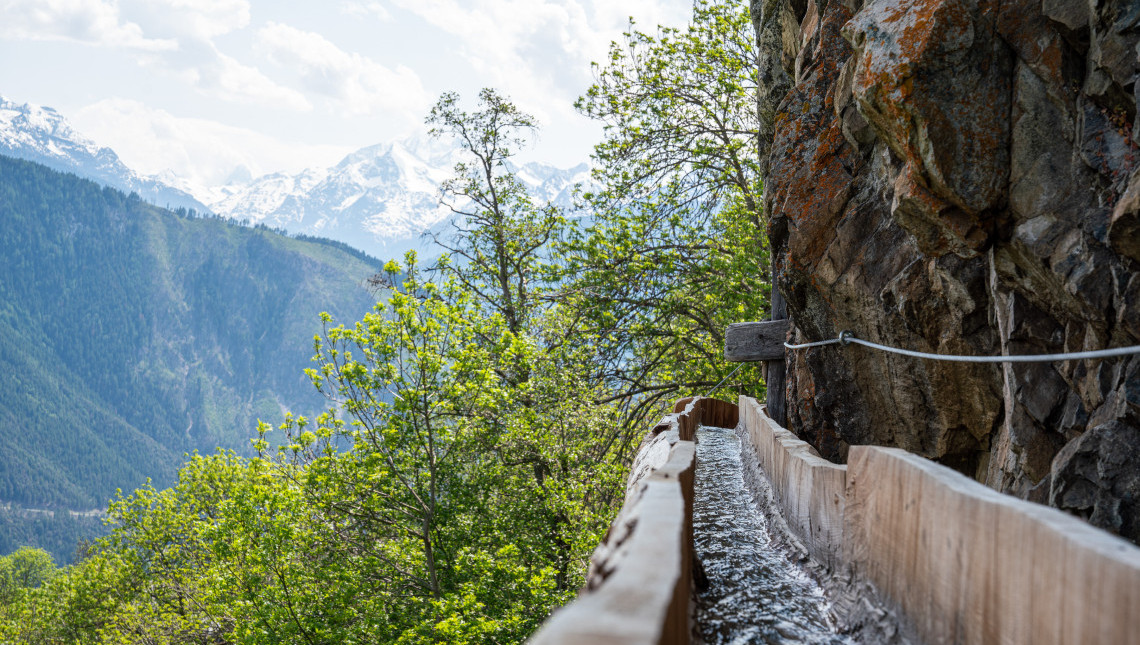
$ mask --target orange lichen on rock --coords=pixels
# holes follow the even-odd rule
[[[1133,0],[880,0],[752,0],[761,64],[761,165],[776,281],[798,338],[821,341],[849,328],[862,338],[909,349],[959,354],[1038,353],[1140,344],[1140,57],[1140,6]],[[846,445],[873,444],[903,447],[951,466],[997,489],[1071,510],[1103,527],[1140,542],[1140,466],[1121,467],[1123,455],[1140,465],[1140,357],[1099,362],[978,367],[900,357],[858,348],[825,347],[788,355],[788,426],[829,458],[840,458]]]
[[[965,0],[889,0],[868,4],[843,29],[843,34],[855,45],[858,61],[852,89],[863,113],[890,149],[921,172],[930,188],[945,200],[970,213],[979,213],[997,204],[1005,190],[1008,171],[1010,84],[1008,76],[1011,59],[1006,47],[993,36],[992,11],[985,4],[975,5]]]

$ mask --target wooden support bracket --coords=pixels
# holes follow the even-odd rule
[[[783,347],[789,327],[789,321],[785,319],[768,321],[736,323],[728,325],[725,335],[725,359],[731,362],[775,361],[783,361],[785,348]]]

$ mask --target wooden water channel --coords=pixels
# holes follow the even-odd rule
[[[740,428],[772,486],[772,494],[790,533],[801,543],[821,571],[861,582],[895,610],[914,640],[928,644],[1069,643],[1131,644],[1140,641],[1140,548],[1063,512],[1000,494],[943,466],[901,450],[869,446],[852,446],[846,466],[830,463],[772,419],[757,400],[741,396],[739,406],[711,399],[685,399],[649,432],[636,460],[622,509],[595,554],[587,584],[578,600],[555,612],[530,641],[537,644],[680,644],[693,642],[694,577],[693,508],[696,461],[695,431],[699,425]]]

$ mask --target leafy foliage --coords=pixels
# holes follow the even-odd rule
[[[599,459],[593,439],[611,426],[603,408],[582,407],[565,395],[582,393],[580,385],[543,356],[536,342],[512,334],[498,315],[482,316],[453,280],[438,286],[424,280],[413,262],[383,304],[353,327],[330,327],[321,335],[313,379],[338,405],[313,422],[301,416],[283,425],[286,440],[275,450],[265,438],[258,443],[260,456],[246,460],[230,452],[192,459],[181,469],[177,486],[162,490],[147,485],[110,506],[114,529],[85,560],[17,604],[18,618],[8,622],[8,637],[21,643],[58,638],[79,642],[363,643],[520,642],[581,584],[585,558],[604,529],[623,470],[611,460]],[[531,374],[527,387],[513,387],[498,377],[496,365],[525,365]],[[498,338],[494,345],[482,346],[480,337]],[[390,263],[387,276],[396,277],[399,268]]]
[[[189,458],[172,488],[145,485],[110,505],[111,531],[70,568],[43,574],[37,584],[5,585],[0,560],[0,591],[13,600],[0,613],[0,641],[100,643],[518,643],[582,584],[588,556],[615,510],[635,439],[668,397],[701,393],[729,374],[720,354],[727,322],[763,316],[768,295],[751,97],[753,52],[746,10],[721,0],[696,0],[692,25],[651,35],[630,30],[578,108],[607,124],[607,138],[596,150],[598,190],[582,196],[591,217],[579,224],[554,207],[533,202],[509,164],[537,123],[492,89],[481,92],[476,111],[463,110],[458,95],[445,93],[427,118],[436,136],[454,137],[467,154],[443,192],[457,219],[453,234],[436,240],[450,252],[426,270],[409,253],[403,266],[391,261],[370,281],[383,298],[357,322],[324,312],[308,377],[328,406],[320,416],[289,415],[277,430],[260,423],[252,457],[225,451]],[[221,259],[203,264],[198,274],[210,285],[232,268]],[[746,392],[760,379],[747,367],[733,387]],[[201,322],[204,331],[233,324],[221,316]]]
[[[695,0],[691,22],[684,28],[659,27],[655,35],[636,30],[633,20],[621,43],[612,42],[607,63],[595,66],[596,83],[575,104],[580,112],[603,123],[607,138],[595,148],[595,177],[606,189],[593,196],[592,203],[606,211],[642,201],[664,215],[679,214],[689,218],[700,210],[709,214],[732,204],[747,211],[756,226],[760,224],[759,158],[756,148],[757,118],[755,99],[759,55],[747,4],[727,0]]]
[[[722,360],[723,330],[732,322],[763,319],[769,306],[768,255],[762,212],[755,97],[757,50],[746,4],[724,0],[696,0],[690,24],[684,28],[659,28],[655,36],[630,27],[621,43],[612,43],[609,61],[595,68],[596,82],[576,104],[581,112],[604,123],[606,139],[594,148],[596,190],[584,195],[584,206],[593,217],[592,224],[569,238],[563,248],[566,280],[561,298],[581,316],[581,332],[599,344],[598,374],[627,409],[625,445],[632,446],[648,415],[657,414],[660,403],[688,393],[706,394],[735,368]],[[743,384],[762,383],[757,367],[745,366],[731,386],[741,393],[762,394]]]
[[[13,605],[20,596],[50,580],[57,573],[51,556],[43,550],[24,547],[7,556],[0,557],[0,605]]]
[[[433,136],[452,136],[471,159],[455,165],[454,177],[441,186],[445,200],[458,217],[454,236],[435,238],[453,256],[457,264],[446,262],[440,268],[475,296],[480,306],[502,316],[510,332],[518,334],[534,322],[531,316],[539,309],[543,280],[549,277],[543,255],[565,227],[567,221],[554,205],[536,206],[523,184],[508,168],[507,163],[525,141],[524,133],[535,131],[537,122],[492,89],[480,91],[481,109],[470,114],[458,106],[459,97],[454,93],[445,93],[428,116]]]

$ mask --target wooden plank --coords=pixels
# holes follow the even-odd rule
[[[771,361],[784,361],[784,344],[789,324],[787,320],[772,320],[774,321],[736,323],[728,325],[725,335],[725,359],[731,362]]]
[[[871,446],[852,446],[849,453],[844,529],[845,561],[853,566],[856,575],[865,578],[908,616],[926,644],[997,645],[1015,643],[1050,645],[1085,643],[1124,645],[1136,643],[1140,627],[1140,548],[1063,512],[998,493],[950,469],[901,450]]]
[[[575,600],[554,613],[528,641],[529,645],[690,645],[691,637],[693,551],[692,524],[696,459],[696,443],[683,437],[691,434],[705,410],[726,414],[737,406],[721,401],[700,398],[685,400],[682,411],[667,415],[649,434],[638,453],[627,487],[627,497],[604,539],[593,554],[586,585]]]
[[[786,390],[786,372],[787,366],[783,360],[772,360],[764,363],[764,375],[766,387],[766,401],[768,414],[779,426],[788,426],[787,415]],[[771,319],[775,321],[788,319],[786,302],[778,288],[779,279],[773,266],[773,274],[771,298]]]
[[[772,494],[790,531],[805,546],[812,558],[837,572],[841,566],[844,547],[844,518],[847,483],[847,466],[835,464],[822,458],[810,445],[794,436],[790,431],[774,423],[756,399],[740,395],[739,404],[741,422],[754,449],[759,465],[772,484]]]

